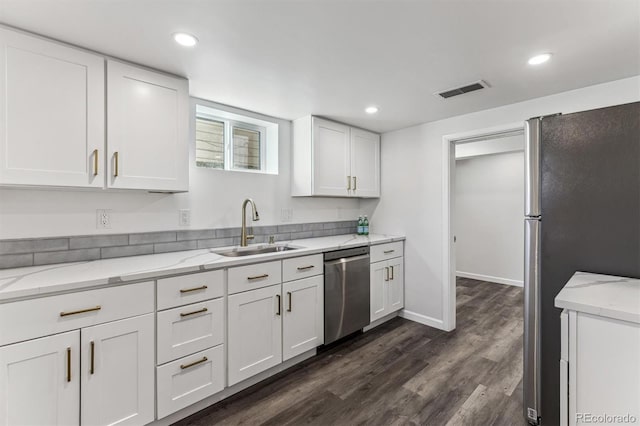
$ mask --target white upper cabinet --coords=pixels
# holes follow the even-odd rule
[[[108,171],[107,186],[111,188],[134,189],[144,189],[152,191],[188,191],[188,82],[189,81],[110,60],[107,63],[107,119]]]
[[[350,135],[350,152],[352,184],[351,189],[353,194],[358,197],[380,197],[380,135],[359,129],[352,128]]]
[[[105,143],[104,136],[104,59],[100,56],[11,30],[0,28],[0,184],[9,185],[56,186],[65,187],[104,187],[104,176]]]
[[[350,127],[346,125],[311,116],[295,120],[293,127],[292,196],[374,197],[380,197],[380,138],[378,134]]]

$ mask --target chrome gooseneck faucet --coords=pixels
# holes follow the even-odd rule
[[[252,199],[248,198],[250,199],[245,199],[242,205],[242,219],[241,236],[241,240],[240,244],[242,248],[247,246],[247,240],[254,238],[254,235],[247,235],[246,218],[246,210],[247,204],[251,203],[252,211],[252,221],[259,221],[259,215],[256,208],[255,203]]]

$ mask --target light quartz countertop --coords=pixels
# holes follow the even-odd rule
[[[299,249],[293,250],[240,257],[227,257],[214,253],[235,247],[224,247],[109,259],[0,270],[0,303],[18,299],[27,298],[135,281],[147,280],[168,276],[282,259],[320,253],[339,249],[369,245],[373,245],[404,240],[405,237],[371,234],[367,236],[343,235],[295,240],[286,242],[278,242],[278,246],[285,244]]]
[[[555,298],[555,307],[636,323],[640,323],[640,279],[622,277],[581,272],[576,272]]]

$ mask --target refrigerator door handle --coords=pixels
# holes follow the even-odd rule
[[[541,399],[540,348],[540,237],[541,223],[540,219],[525,219],[525,265],[524,288],[524,354],[523,387],[524,395],[523,400],[524,416],[530,424],[538,425],[541,416],[540,403]]]
[[[541,215],[540,197],[541,183],[541,158],[540,154],[541,138],[541,118],[533,118],[525,122],[525,217],[537,217]]]

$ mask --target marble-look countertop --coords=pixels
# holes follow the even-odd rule
[[[637,323],[640,323],[640,279],[622,277],[581,272],[576,272],[555,298],[555,307]]]
[[[373,245],[404,240],[404,237],[375,234],[371,234],[367,236],[347,235],[302,239],[285,242],[278,242],[279,245],[285,244],[299,248],[295,250],[240,257],[227,257],[214,253],[235,247],[224,247],[109,259],[0,270],[0,303],[16,299],[27,298],[108,285],[150,279],[155,279],[166,276],[209,270],[260,262],[288,258],[365,245]]]

